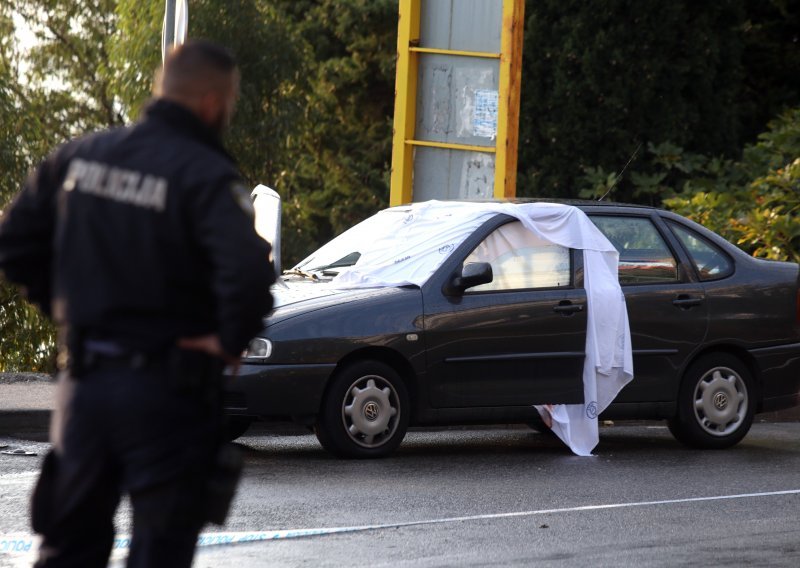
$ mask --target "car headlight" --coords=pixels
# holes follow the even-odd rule
[[[261,361],[268,359],[272,353],[272,342],[265,338],[254,338],[242,354],[242,359],[263,360]]]

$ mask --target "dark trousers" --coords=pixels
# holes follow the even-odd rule
[[[129,493],[133,511],[133,532],[128,561],[128,567],[179,567],[191,565],[198,535],[203,525],[207,483],[220,442],[220,407],[204,392],[188,392],[171,388],[167,369],[151,368],[138,369],[124,368],[91,370],[77,380],[64,373],[59,378],[56,406],[51,423],[52,452],[46,459],[32,501],[32,518],[35,531],[44,535],[37,567],[106,567],[115,537],[113,518],[122,494]]]

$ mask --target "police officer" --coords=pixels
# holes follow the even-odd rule
[[[199,530],[207,520],[222,522],[237,481],[237,458],[222,441],[221,376],[225,363],[234,365],[273,304],[268,289],[274,278],[269,245],[255,234],[250,199],[233,161],[223,148],[220,135],[230,119],[238,92],[239,75],[230,52],[207,41],[192,41],[172,51],[156,81],[155,96],[136,125],[89,135],[63,145],[37,168],[0,220],[0,270],[58,323],[60,379],[51,427],[52,452],[46,457],[32,502],[32,525],[43,537],[37,566],[106,566],[114,539],[113,517],[122,493],[129,493],[133,511],[133,532],[128,566],[190,566]]]

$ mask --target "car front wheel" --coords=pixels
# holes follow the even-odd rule
[[[359,458],[374,458],[386,456],[395,450],[402,441],[409,423],[409,399],[406,387],[399,375],[389,366],[378,361],[362,361],[343,368],[335,375],[323,401],[321,411],[315,426],[315,434],[324,448],[338,457]]]
[[[746,435],[752,425],[756,403],[752,379],[748,370],[739,359],[731,355],[719,353],[704,356],[690,366],[685,375],[679,391],[676,416],[668,422],[670,430],[677,440],[691,447],[714,449],[726,448],[735,445]]]

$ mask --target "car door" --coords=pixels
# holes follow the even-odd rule
[[[619,279],[626,301],[631,332],[634,370],[634,379],[620,393],[615,402],[653,402],[674,400],[685,363],[694,351],[703,343],[708,327],[708,310],[704,288],[693,276],[674,240],[665,238],[667,228],[655,215],[589,214],[590,218],[620,252]]]
[[[587,316],[585,291],[573,285],[573,251],[539,239],[517,221],[512,221],[493,230],[470,252],[463,257],[463,263],[489,262],[493,271],[493,282],[468,289],[462,294],[447,295],[440,286],[429,287],[424,294],[428,379],[431,406],[438,408],[517,406],[545,403],[583,403],[582,369],[584,357]]]

